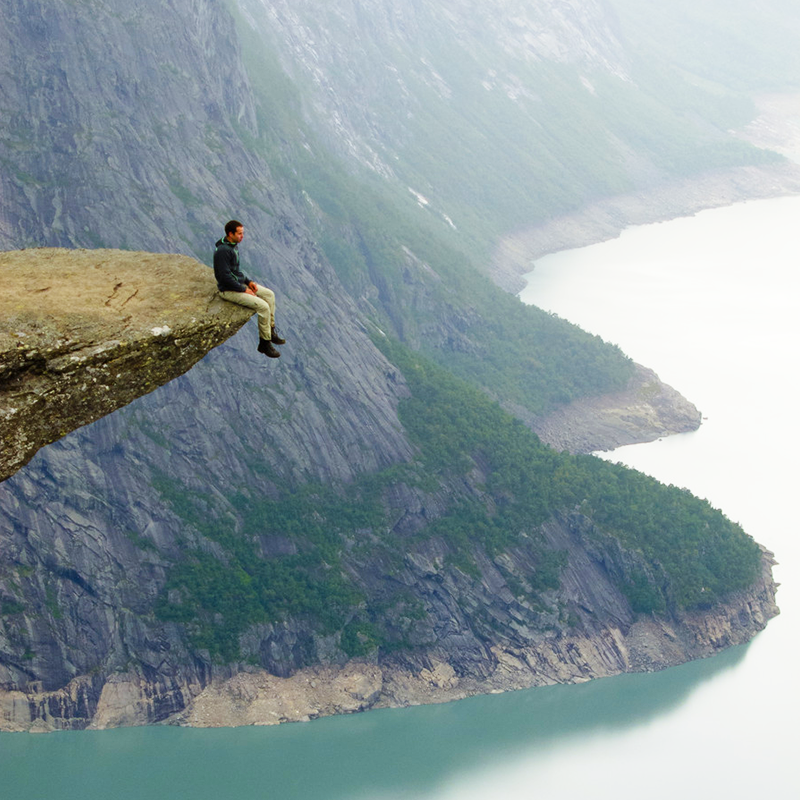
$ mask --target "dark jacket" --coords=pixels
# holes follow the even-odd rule
[[[239,257],[237,245],[230,243],[225,236],[216,242],[213,263],[218,289],[222,291],[245,292],[250,281],[239,269]]]

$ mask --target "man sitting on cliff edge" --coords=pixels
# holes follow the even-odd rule
[[[258,315],[259,341],[258,351],[271,358],[280,358],[280,352],[273,346],[284,344],[285,340],[280,337],[275,326],[275,295],[273,291],[256,283],[248,278],[240,271],[238,245],[243,239],[243,224],[236,220],[231,220],[225,224],[225,236],[216,242],[213,262],[215,275],[220,295],[224,299],[241,305],[256,311]]]

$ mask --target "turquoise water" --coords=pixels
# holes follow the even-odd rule
[[[701,686],[735,667],[745,656],[746,648],[738,648],[720,657],[652,675],[622,676],[570,687],[561,686],[474,698],[451,704],[379,711],[348,717],[337,717],[276,727],[201,730],[158,727],[45,735],[7,734],[0,736],[0,768],[3,796],[20,800],[48,798],[138,800],[142,798],[254,799],[308,800],[312,798],[411,798],[435,796],[465,779],[480,780],[501,764],[523,761],[544,762],[559,750],[642,726],[675,712]]]
[[[796,408],[800,394],[796,352],[800,341],[800,243],[795,233],[800,197],[738,205],[677,221],[633,229],[612,242],[552,256],[539,262],[523,297],[619,344],[698,404],[706,418],[699,432],[607,454],[707,498],[777,553],[781,614],[750,644],[709,659],[650,675],[626,675],[575,686],[553,687],[475,698],[445,705],[389,710],[269,728],[203,729],[146,728],[42,735],[0,734],[0,799],[89,800],[183,800],[341,800],[572,800],[700,798],[795,800],[800,796],[800,772],[796,767],[800,697],[797,686],[800,555],[796,507],[800,442]]]

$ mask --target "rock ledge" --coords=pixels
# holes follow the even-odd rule
[[[4,480],[26,464],[41,447],[117,409],[187,371],[210,350],[232,336],[248,319],[252,312],[219,299],[211,269],[187,256],[111,250],[75,250],[43,248],[0,253],[3,292],[0,302],[0,439],[3,455],[0,461],[0,480]]]

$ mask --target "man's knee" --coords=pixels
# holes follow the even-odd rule
[[[253,308],[260,314],[267,314],[271,313],[270,305],[267,301],[260,297],[257,296],[252,298],[253,302]]]
[[[270,304],[274,303],[275,297],[274,293],[271,289],[259,285],[258,287],[257,296],[263,299]]]

